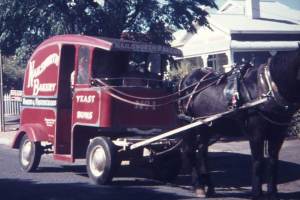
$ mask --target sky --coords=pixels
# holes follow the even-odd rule
[[[300,10],[300,0],[276,0],[279,1],[281,3],[282,3],[294,9]],[[216,0],[216,2],[219,6],[219,7],[223,5],[227,0]]]

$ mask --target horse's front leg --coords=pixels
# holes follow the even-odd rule
[[[268,199],[273,200],[277,199],[277,182],[278,164],[279,152],[283,143],[285,137],[283,136],[277,135],[275,136],[273,137],[268,140],[268,153],[269,155],[267,173],[268,171],[267,177],[267,181],[268,187],[267,185],[268,195]]]
[[[253,199],[255,200],[262,199],[262,185],[263,165],[263,161],[264,157],[263,155],[264,141],[261,135],[253,135],[253,136],[250,140],[250,145],[252,156],[252,191]]]
[[[192,175],[195,188],[196,195],[199,197],[207,197],[213,195],[215,191],[214,192],[214,187],[211,181],[210,174],[208,168],[207,162],[208,152],[208,143],[209,137],[205,135],[199,135],[197,139],[197,145],[195,153],[196,160],[195,167],[193,170],[193,175]],[[207,190],[205,192],[205,186],[207,186]]]
[[[189,165],[191,168],[192,185],[194,188],[197,197],[206,197],[205,190],[205,185],[204,181],[199,177],[201,176],[198,169],[200,169],[199,161],[197,160],[198,148],[198,143],[197,143],[195,134],[191,133],[186,135],[188,136],[183,138],[184,140],[182,147],[182,156],[185,164]]]

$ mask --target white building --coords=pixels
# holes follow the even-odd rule
[[[177,47],[183,51],[184,58],[180,60],[192,67],[211,67],[216,71],[221,72],[230,70],[233,64],[242,62],[244,59],[257,65],[265,62],[270,55],[279,51],[293,50],[297,48],[300,41],[300,11],[292,9],[274,0],[228,0],[219,10],[218,12],[209,16],[208,19],[211,29],[206,27],[199,27],[194,35],[181,30],[174,34],[175,39],[172,44],[173,47]]]

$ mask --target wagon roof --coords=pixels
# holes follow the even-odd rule
[[[62,44],[74,44],[90,46],[103,49],[109,51],[126,51],[139,52],[152,53],[167,54],[175,56],[182,56],[181,50],[174,48],[166,46],[140,42],[121,39],[107,38],[94,37],[90,36],[78,35],[59,35],[50,38],[44,41],[38,48],[42,48],[49,45],[57,43]]]

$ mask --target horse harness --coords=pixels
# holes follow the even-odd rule
[[[191,116],[186,115],[190,106],[190,105],[195,95],[195,94],[200,93],[206,89],[213,85],[219,84],[222,79],[223,79],[224,75],[217,76],[212,78],[207,78],[211,75],[215,75],[212,71],[205,74],[196,84],[195,82],[191,92],[187,95],[184,95],[189,97],[184,105],[182,104],[184,99],[179,98],[178,101],[180,115],[179,116],[187,121],[193,121]],[[180,97],[181,95],[181,94],[185,89],[186,88],[181,88],[184,79],[181,79],[178,86],[178,93]],[[203,84],[204,82],[211,81],[211,80],[213,81],[208,83],[204,85]]]
[[[177,101],[180,108],[181,116],[182,114],[186,115],[188,112],[189,107],[195,95],[196,94],[201,92],[213,85],[219,85],[223,80],[227,78],[227,83],[224,89],[224,94],[226,98],[227,96],[228,102],[228,108],[230,109],[237,108],[239,104],[240,105],[241,105],[240,100],[241,102],[240,94],[242,90],[243,90],[246,97],[245,101],[249,101],[252,100],[251,96],[247,88],[244,83],[243,79],[244,73],[242,75],[241,71],[241,68],[236,67],[229,73],[220,74],[220,75],[214,77],[212,82],[208,84],[204,85],[200,84],[211,79],[207,78],[211,75],[216,75],[212,72],[209,72],[202,77],[195,85],[193,89],[189,95],[187,102],[183,106],[181,100]],[[185,90],[181,88],[184,79],[181,79],[179,83],[178,92],[179,90],[179,95],[181,95],[181,91]]]
[[[178,104],[180,108],[179,111],[180,111],[179,118],[183,119],[186,121],[192,122],[200,119],[205,117],[205,116],[197,118],[188,115],[188,109],[190,105],[195,94],[199,93],[211,86],[219,84],[223,79],[227,77],[227,83],[229,78],[229,80],[233,80],[233,84],[227,84],[224,89],[224,96],[226,92],[226,89],[230,91],[230,87],[234,87],[233,91],[227,96],[232,96],[227,98],[229,102],[229,109],[238,109],[241,104],[240,103],[241,100],[240,95],[241,91],[245,95],[244,100],[249,101],[254,100],[250,93],[248,89],[244,83],[244,77],[247,73],[249,69],[247,69],[245,73],[241,74],[241,68],[237,69],[238,70],[228,75],[229,74],[224,74],[217,76],[217,80],[213,81],[212,84],[207,85],[201,88],[201,85],[212,72],[210,72],[201,78],[199,82],[195,85],[185,105],[182,105],[182,101],[179,101]],[[291,106],[286,99],[280,94],[277,86],[273,80],[271,76],[270,70],[271,60],[269,60],[267,64],[259,67],[257,72],[258,84],[260,87],[261,91],[258,91],[259,95],[258,99],[263,99],[261,98],[267,97],[274,100],[275,103],[286,110]],[[289,122],[280,122],[273,120],[258,109],[254,109],[253,111],[258,113],[263,119],[273,124],[282,126],[286,126],[290,124]],[[179,95],[182,90],[181,86],[183,79],[179,82]],[[233,99],[237,97],[239,99]],[[232,104],[236,103],[236,105]]]
[[[271,61],[270,59],[266,65],[264,65],[258,69],[258,82],[261,86],[263,91],[260,92],[262,92],[261,96],[268,96],[272,98],[276,103],[278,105],[287,109],[289,108],[290,104],[281,94],[280,96],[279,90],[277,86],[273,80],[271,76],[270,69]]]

